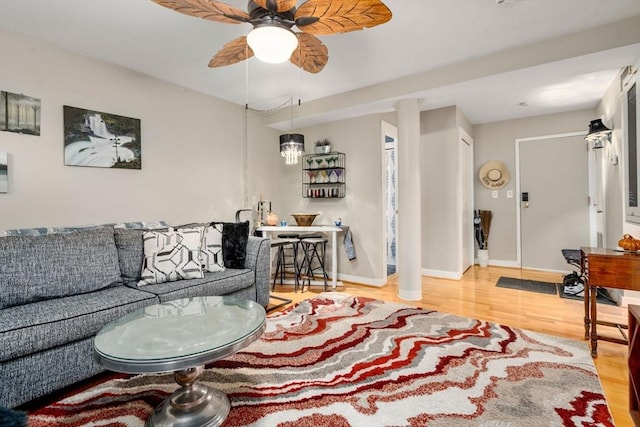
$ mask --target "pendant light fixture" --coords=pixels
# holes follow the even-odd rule
[[[285,162],[287,165],[298,164],[298,158],[305,152],[304,141],[304,135],[296,133],[288,133],[280,135],[279,144],[281,156],[285,158]],[[293,97],[290,100],[290,131],[293,127]],[[298,104],[300,104],[300,100],[298,100]]]
[[[279,143],[281,156],[285,158],[285,162],[287,165],[298,164],[298,159],[304,152],[304,135],[295,133],[293,134],[286,134],[280,135],[280,141]]]

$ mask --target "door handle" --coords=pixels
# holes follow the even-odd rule
[[[529,193],[527,192],[523,192],[521,193],[521,197],[522,207],[524,208],[528,208],[529,206]]]

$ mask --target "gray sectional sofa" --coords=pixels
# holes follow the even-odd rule
[[[104,370],[93,358],[93,338],[100,328],[110,321],[139,308],[179,298],[209,295],[229,295],[254,300],[266,307],[269,297],[270,244],[268,239],[250,236],[246,245],[246,256],[244,268],[227,268],[223,271],[207,273],[201,278],[138,286],[144,254],[142,236],[144,230],[103,226],[67,233],[54,233],[37,236],[24,235],[0,237],[0,406],[14,407],[92,376]]]

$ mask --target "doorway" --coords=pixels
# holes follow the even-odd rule
[[[516,140],[516,185],[520,200],[517,204],[518,230],[518,260],[522,268],[549,271],[566,272],[567,268],[566,260],[562,257],[561,249],[578,249],[582,246],[590,246],[590,206],[589,161],[584,132],[571,133],[528,138]]]
[[[385,206],[384,213],[385,246],[384,250],[386,262],[386,275],[387,277],[397,273],[397,244],[396,240],[397,234],[397,128],[389,123],[381,121],[381,135],[384,165],[384,200]]]

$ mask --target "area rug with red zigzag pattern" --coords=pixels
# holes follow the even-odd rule
[[[336,293],[326,293],[304,301],[283,312],[270,315],[263,336],[242,351],[208,366],[201,380],[227,394],[233,407],[223,426],[457,426],[614,426],[586,343],[439,312],[429,311],[400,304]],[[89,425],[143,426],[154,407],[178,387],[171,374],[126,376],[118,375],[29,414],[29,425],[33,427],[61,425],[70,427]]]

